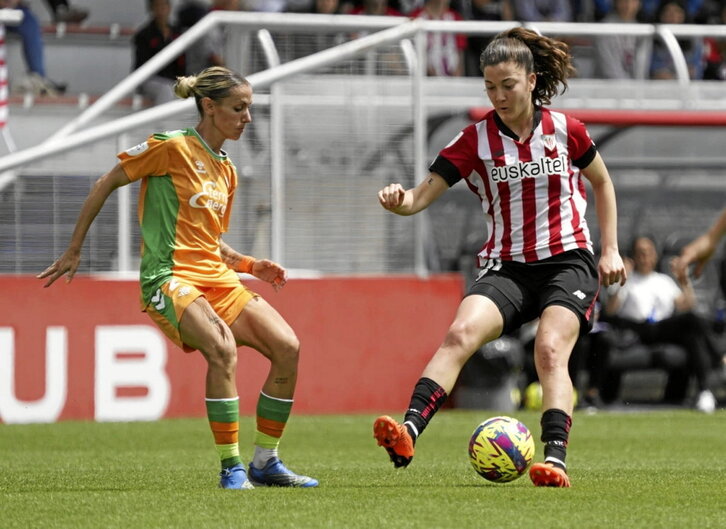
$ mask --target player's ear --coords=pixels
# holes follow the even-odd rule
[[[215,106],[214,102],[211,98],[207,97],[203,97],[201,100],[201,105],[205,115],[209,114],[213,114]]]

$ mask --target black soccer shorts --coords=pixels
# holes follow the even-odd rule
[[[509,261],[490,260],[487,267],[483,268],[466,295],[482,295],[492,300],[500,310],[504,321],[503,335],[516,330],[523,324],[540,316],[546,307],[553,305],[563,306],[574,312],[581,321],[580,335],[587,334],[592,328],[594,320],[594,307],[599,291],[599,280],[597,268],[593,255],[588,250],[576,249],[534,263],[524,263]]]

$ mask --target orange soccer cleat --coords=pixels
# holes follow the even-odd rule
[[[396,468],[406,467],[411,461],[414,455],[414,442],[406,427],[398,423],[389,416],[381,416],[376,419],[374,423],[374,436],[379,446],[383,446],[389,454],[391,460]]]
[[[530,477],[534,485],[540,487],[562,487],[569,488],[571,485],[570,480],[565,470],[555,466],[551,463],[534,463],[530,469]]]

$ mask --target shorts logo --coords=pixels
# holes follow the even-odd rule
[[[585,299],[586,295],[581,290],[577,290],[572,293],[572,294],[581,300]]]
[[[187,285],[181,285],[175,278],[171,278],[168,289],[170,293],[174,293],[178,287],[177,298],[182,297],[187,295],[191,292],[191,288]]]
[[[157,289],[157,290],[151,299],[151,303],[154,304],[154,308],[158,311],[162,311],[165,307],[165,300],[164,295],[161,290],[162,289]]]

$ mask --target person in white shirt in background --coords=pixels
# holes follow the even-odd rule
[[[649,236],[637,236],[632,243],[632,272],[628,271],[628,282],[622,286],[616,284],[609,288],[604,318],[613,327],[633,330],[643,344],[669,343],[679,345],[688,353],[689,368],[696,379],[698,394],[695,405],[700,411],[710,413],[715,410],[716,400],[710,388],[710,377],[718,354],[712,349],[706,336],[707,330],[704,322],[693,310],[696,304],[696,298],[690,278],[686,275],[680,276],[678,283],[668,275],[657,271],[658,254],[655,243]]]

